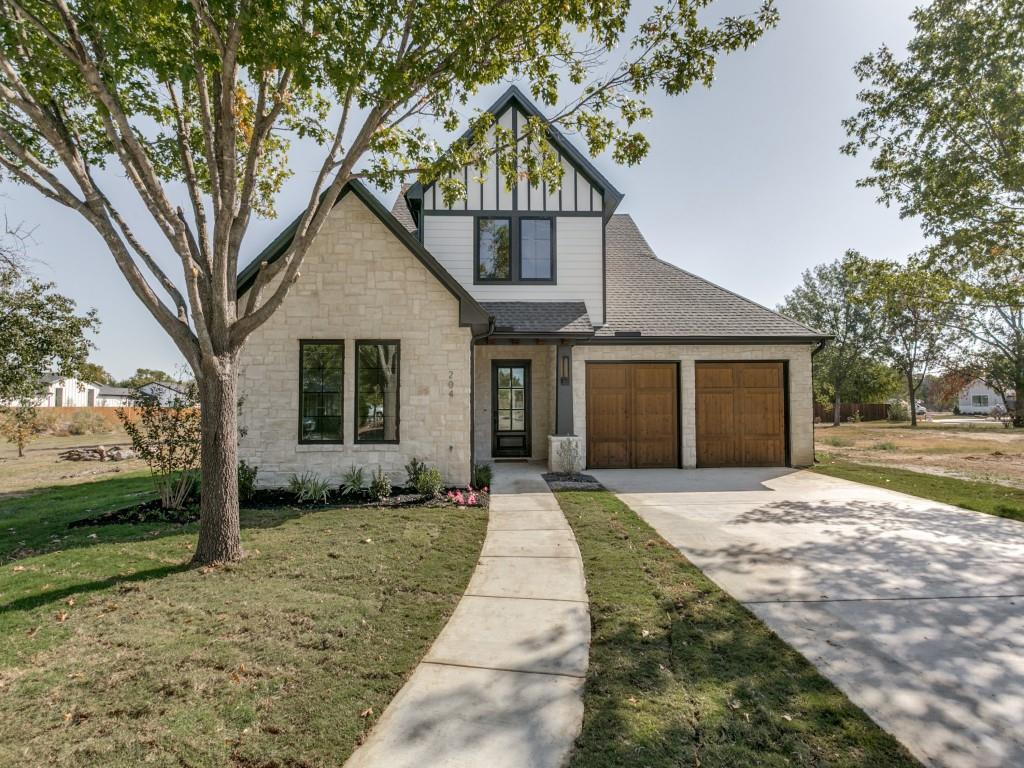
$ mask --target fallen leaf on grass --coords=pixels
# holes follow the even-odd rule
[[[40,628],[40,626],[36,626],[28,630],[26,634],[30,638],[34,637],[38,632]]]
[[[73,607],[74,606],[76,601],[75,601],[74,597],[68,597],[65,602],[69,607]]]
[[[783,714],[782,717],[787,721],[792,721],[793,718],[789,715],[787,714]]]
[[[368,708],[360,712],[359,716],[362,718],[366,718],[373,714],[373,707],[368,707]]]
[[[64,623],[67,619],[69,615],[66,611],[61,611],[55,614],[55,618],[58,623]]]

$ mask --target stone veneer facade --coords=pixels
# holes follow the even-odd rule
[[[584,453],[586,449],[586,361],[622,361],[679,362],[681,367],[680,413],[682,418],[681,455],[684,469],[696,467],[696,418],[695,363],[707,361],[786,361],[788,370],[788,397],[790,464],[795,467],[810,466],[814,462],[811,356],[815,344],[744,344],[700,345],[580,345],[573,348],[573,417],[575,434],[582,438]]]
[[[334,484],[351,465],[364,466],[368,472],[380,466],[397,482],[405,482],[404,464],[414,456],[440,468],[448,484],[465,485],[470,481],[471,389],[471,330],[459,325],[459,302],[353,193],[348,195],[336,206],[305,259],[300,277],[275,315],[249,338],[241,354],[239,390],[244,399],[239,422],[248,432],[240,443],[239,457],[259,467],[260,486],[284,486],[291,474],[313,471]],[[364,339],[400,340],[399,444],[354,444],[355,342]],[[343,444],[314,445],[298,443],[299,373],[299,340],[344,340]]]

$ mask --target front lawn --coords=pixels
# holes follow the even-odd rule
[[[807,661],[704,575],[626,506],[608,491],[556,493],[581,549],[590,600],[592,639],[584,702],[584,727],[571,763],[574,768],[673,767],[730,768],[788,766],[831,766],[847,768],[899,768],[919,765],[895,739],[880,729]]]
[[[859,464],[826,455],[819,455],[820,463],[815,465],[814,471],[831,476],[876,486],[988,514],[1024,522],[1024,490],[989,482],[964,480],[959,478],[920,473],[898,468]]]
[[[461,596],[478,556],[486,525],[485,511],[445,508],[331,509],[303,514],[288,508],[242,512],[247,560],[218,570],[187,567],[195,541],[194,526],[154,524],[67,529],[67,521],[122,506],[147,494],[144,478],[120,478],[0,501],[0,765],[24,766],[338,766],[348,757],[427,649]]]

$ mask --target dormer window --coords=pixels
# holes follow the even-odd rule
[[[520,215],[516,213],[506,217],[476,216],[476,283],[498,282],[503,283],[540,282],[553,283],[555,279],[554,248],[554,219],[550,217]]]

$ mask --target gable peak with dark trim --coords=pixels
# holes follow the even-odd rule
[[[549,200],[557,195],[561,209],[562,195],[571,190],[576,195],[576,173],[582,176],[588,189],[596,192],[601,204],[592,209],[601,213],[607,223],[624,197],[596,167],[590,159],[575,147],[556,126],[548,124],[547,139],[559,154],[567,173],[559,190],[548,192],[544,184],[541,193]],[[527,116],[547,120],[536,104],[513,84],[485,112],[492,114],[499,123],[511,111],[514,116],[520,112]],[[424,187],[419,181],[407,188],[402,197],[415,225],[419,227],[422,214],[432,201],[431,193],[435,186],[433,182]],[[503,194],[515,195],[515,188],[529,187],[524,181],[515,183],[512,190],[504,190],[504,177],[493,164],[487,172],[484,186],[494,184],[495,201],[499,201]],[[486,206],[482,188],[480,204],[470,207],[468,200],[464,199],[465,208],[437,209],[458,211],[487,210],[506,210],[502,205]],[[518,206],[519,210],[548,211],[547,199],[541,207]],[[463,169],[467,186],[467,197],[475,193],[470,191],[469,169]],[[460,138],[469,137],[468,129]],[[573,171],[573,179],[569,178],[568,171]],[[513,131],[518,133],[513,120]]]

